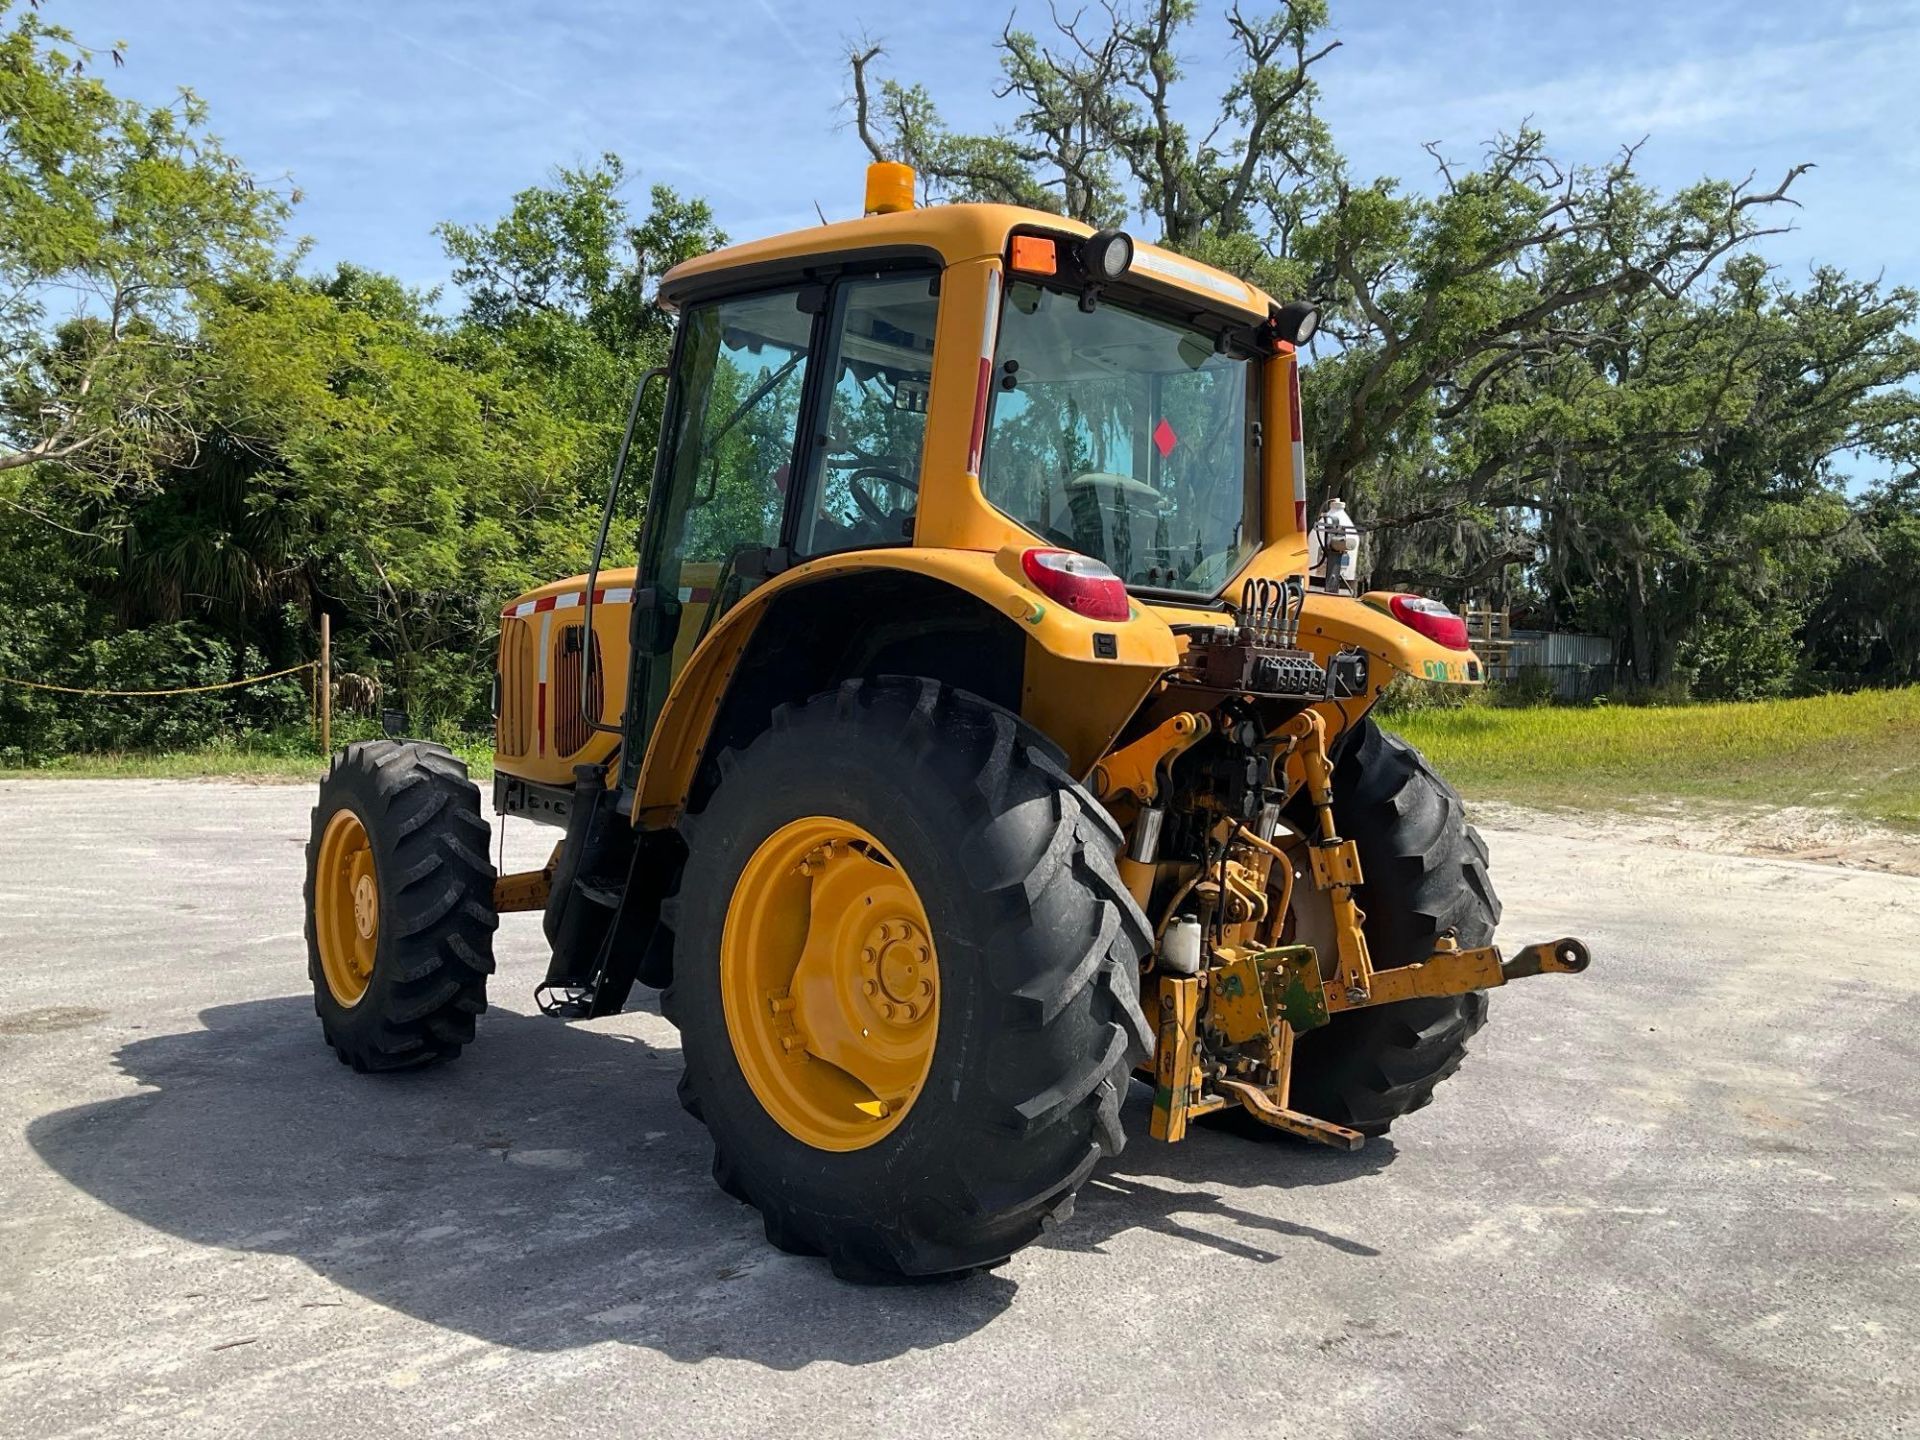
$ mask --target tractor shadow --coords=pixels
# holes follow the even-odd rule
[[[392,1077],[354,1076],[320,1045],[309,999],[292,996],[207,1009],[201,1029],[136,1040],[114,1059],[145,1091],[40,1117],[27,1132],[37,1155],[74,1186],[141,1223],[205,1246],[296,1257],[318,1274],[385,1307],[498,1344],[542,1352],[621,1340],[688,1363],[723,1355],[786,1370],[824,1359],[855,1365],[945,1344],[990,1325],[1018,1291],[1005,1270],[928,1287],[866,1289],[837,1282],[822,1262],[783,1255],[766,1244],[756,1213],[722,1195],[710,1181],[708,1139],[675,1100],[679,1053],[621,1033],[492,1010],[477,1046],[456,1065]],[[1101,1254],[1110,1239],[1136,1228],[1171,1235],[1242,1261],[1272,1262],[1298,1244],[1323,1244],[1360,1257],[1377,1252],[1331,1233],[1261,1215],[1222,1198],[1221,1188],[1320,1186],[1355,1178],[1392,1162],[1392,1144],[1377,1140],[1355,1156],[1201,1130],[1180,1147],[1147,1142],[1147,1094],[1135,1085],[1126,1120],[1135,1141],[1082,1191],[1074,1219],[1042,1249]]]

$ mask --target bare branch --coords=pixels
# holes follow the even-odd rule
[[[854,118],[858,136],[876,161],[886,161],[892,158],[871,129],[871,112],[868,88],[867,70],[872,61],[885,53],[881,44],[870,44],[863,49],[857,48],[850,49],[848,57],[854,91]]]
[[[91,542],[98,542],[103,538],[96,534],[71,527],[28,506],[19,503],[5,497],[0,497],[0,504],[37,521],[71,536]],[[4,463],[0,463],[0,469],[6,468]]]

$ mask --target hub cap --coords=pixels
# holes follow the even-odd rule
[[[314,879],[314,926],[323,974],[332,997],[342,1006],[351,1007],[363,997],[372,976],[379,931],[379,894],[369,839],[362,821],[351,811],[343,808],[331,818],[322,836]]]
[[[767,1113],[796,1139],[821,1150],[847,1151],[873,1144],[897,1127],[927,1079],[937,1036],[939,987],[936,952],[922,901],[898,863],[869,832],[849,820],[809,816],[783,826],[757,848],[735,886],[723,930],[720,963],[722,1000],[730,1042],[747,1081]]]

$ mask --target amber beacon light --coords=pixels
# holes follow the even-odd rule
[[[869,165],[866,172],[865,213],[870,215],[895,213],[914,209],[915,172],[910,166],[897,162],[880,161]]]

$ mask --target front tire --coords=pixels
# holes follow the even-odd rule
[[[1062,770],[1057,750],[1007,711],[929,680],[858,681],[775,714],[769,731],[720,759],[718,788],[681,825],[689,849],[680,889],[663,910],[674,935],[673,974],[662,1008],[683,1034],[682,1102],[712,1133],[716,1182],[761,1211],[769,1241],[788,1252],[824,1255],[843,1278],[866,1281],[951,1274],[997,1263],[1069,1215],[1074,1195],[1101,1156],[1121,1149],[1120,1100],[1151,1039],[1138,1005],[1138,968],[1150,942],[1145,921],[1116,874],[1119,834],[1102,809]],[[857,1033],[881,1028],[861,1006],[889,1002],[858,935],[866,913],[858,892],[829,899],[834,850],[798,861],[780,847],[836,824],[859,855],[880,907],[924,914],[939,990],[928,1058],[909,1094],[860,1099],[849,1073],[889,1079],[901,1073],[846,1051],[850,1034],[834,1016],[854,1013]],[[785,1082],[757,1027],[770,1026],[793,1053]],[[842,989],[825,985],[821,937],[846,936],[835,948]],[[837,1052],[851,1072],[821,1058]]]
[[[361,1072],[401,1069],[453,1058],[474,1038],[475,1018],[486,1009],[485,986],[494,965],[491,940],[498,921],[492,902],[495,871],[487,856],[490,831],[463,762],[442,747],[418,741],[377,740],[349,745],[333,758],[313,809],[305,890],[309,971],[323,1034],[342,1062]]]

